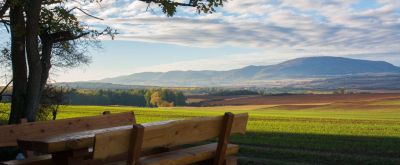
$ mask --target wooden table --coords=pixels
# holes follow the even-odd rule
[[[143,142],[141,147],[143,156],[144,155],[143,151],[151,150],[161,148],[168,148],[178,147],[182,145],[189,144],[206,140],[219,136],[221,128],[224,123],[224,116],[216,116],[214,117],[201,117],[188,120],[174,120],[141,124],[145,127],[144,131]],[[124,145],[119,149],[128,152],[129,148],[129,137],[131,137],[132,124],[126,126],[121,126],[80,132],[41,138],[31,138],[27,137],[18,140],[18,144],[22,149],[51,154],[54,163],[72,164],[69,162],[71,158],[78,158],[82,159],[82,152],[88,156],[88,149],[94,146],[95,138],[96,134],[117,131],[121,134],[113,140],[119,142],[124,142]],[[248,117],[248,113],[235,115],[232,126],[231,134],[241,133],[245,133]]]
[[[132,125],[128,125],[126,126],[122,126],[100,129],[79,132],[54,136],[43,138],[29,138],[29,137],[18,139],[18,143],[19,147],[25,150],[33,151],[45,154],[52,154],[52,158],[58,162],[62,162],[68,164],[70,158],[79,157],[89,152],[89,148],[93,147],[96,134],[109,132],[116,131],[132,129]],[[157,122],[151,123],[147,123],[141,124],[146,127],[157,125],[162,125],[176,120],[171,120],[167,121]]]

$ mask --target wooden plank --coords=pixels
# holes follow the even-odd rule
[[[18,146],[28,150],[32,150],[43,153],[49,153],[60,152],[68,150],[77,150],[91,147],[94,145],[95,135],[103,133],[116,131],[121,130],[128,130],[132,129],[132,125],[128,125],[126,126],[122,126],[100,129],[92,130],[73,133],[65,134],[43,138],[33,138],[29,137],[18,139]]]
[[[237,165],[237,157],[235,156],[227,156],[225,161],[225,165]]]
[[[175,121],[160,125],[145,127],[143,149],[150,149],[156,147],[170,147],[198,142],[210,139],[218,136],[221,128],[223,124],[223,116],[216,117],[210,117],[196,118],[189,120],[183,120]],[[248,117],[247,112],[242,114],[236,114],[233,120],[233,124],[231,134],[245,133]]]
[[[216,151],[218,144],[216,143],[210,143],[212,144],[208,144],[189,148],[174,151],[158,154],[145,157],[141,158],[140,163],[142,165],[184,165],[202,161],[205,160],[212,159],[216,153]],[[227,155],[233,155],[237,154],[239,150],[239,145],[229,144],[225,153]]]
[[[160,147],[165,147],[169,148],[184,144],[188,144],[205,140],[219,136],[219,129],[221,128],[223,121],[223,116],[218,116],[216,117],[203,117],[184,120],[179,120],[142,124],[145,128],[144,133],[144,138],[142,148],[144,150]],[[45,138],[24,138],[19,140],[20,145],[27,149],[38,151],[45,153],[59,152],[60,151],[81,149],[91,147],[94,145],[94,138],[96,134],[114,131],[118,135],[114,141],[122,144],[115,144],[121,146],[120,150],[127,152],[129,148],[129,142],[132,126],[121,126],[111,128],[88,131]],[[244,113],[242,114],[236,114],[233,123],[231,134],[245,133],[248,119],[248,113]]]
[[[57,135],[88,130],[113,127],[124,125],[130,125],[136,121],[132,112],[128,112],[116,114],[104,115],[66,119],[47,121],[36,122],[16,124],[10,125],[0,126],[0,147],[11,146],[17,146],[17,139],[26,137],[33,138],[44,138]]]
[[[200,162],[211,159],[214,157],[216,149],[218,145],[217,143],[213,143],[209,144],[203,145],[167,152],[145,156],[140,158],[140,165],[185,165]],[[239,149],[239,146],[234,144],[229,144],[225,153],[229,158],[229,165],[235,165],[231,160],[230,155],[234,155],[238,153]],[[116,162],[110,163],[110,165],[126,165],[126,161],[118,161]],[[213,164],[212,163],[205,163],[207,164]]]
[[[245,130],[241,130],[246,126],[248,115],[244,114],[234,115],[228,112],[227,117],[220,116],[218,117],[207,117],[165,122],[162,124],[145,125],[142,150],[147,150],[160,147],[170,147],[197,142],[199,142],[220,136],[227,139],[232,131],[232,133],[244,133]],[[99,135],[96,135],[96,142],[99,138],[103,143],[95,143],[95,149],[99,144],[99,150],[103,150],[99,153],[94,153],[95,159],[106,159],[109,161],[114,159],[111,158],[121,157],[123,158],[132,146],[130,144],[131,132],[128,128],[128,130],[117,131]],[[236,126],[231,128],[227,127],[222,131],[224,131],[221,136],[219,131],[224,127],[225,123]],[[222,161],[223,163],[225,157],[221,156]],[[219,154],[224,154],[224,152],[219,151]],[[221,150],[227,147],[226,146],[220,149]]]
[[[103,163],[112,161],[115,159],[116,161],[120,157],[124,158],[128,158],[128,164],[137,163],[140,157],[142,140],[143,140],[144,127],[141,125],[134,124],[131,133],[132,136],[128,139],[121,140],[116,140],[118,136],[121,136],[120,132],[108,132],[104,133],[96,134],[95,138],[95,142],[93,154],[93,158],[92,159],[96,162],[103,162]],[[130,148],[129,153],[125,150],[119,150],[127,146]]]
[[[229,141],[229,137],[231,133],[231,132],[234,116],[235,115],[229,112],[228,112],[226,113],[225,113],[223,121],[223,126],[222,126],[218,140],[218,144],[216,152],[214,159],[214,165],[223,165],[225,160],[225,154]]]
[[[128,154],[128,165],[139,165],[139,161],[141,154],[142,144],[143,142],[144,128],[142,125],[138,125],[134,124],[131,133],[130,143],[129,146],[130,146]]]

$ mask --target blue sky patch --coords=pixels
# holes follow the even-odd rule
[[[376,0],[359,0],[358,2],[352,5],[352,8],[355,10],[365,10],[378,8],[382,6],[383,5],[379,4]]]

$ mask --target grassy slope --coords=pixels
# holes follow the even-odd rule
[[[240,158],[241,164],[365,164],[400,164],[400,100],[392,100],[388,101],[355,103],[340,103],[328,105],[310,106],[243,106],[196,108],[185,107],[179,108],[147,108],[100,106],[73,106],[63,107],[57,118],[66,118],[82,116],[99,115],[102,111],[109,110],[113,113],[128,111],[135,111],[139,123],[199,116],[221,115],[226,111],[231,111],[237,113],[248,112],[250,116],[247,134],[233,137],[232,142],[241,144]]]

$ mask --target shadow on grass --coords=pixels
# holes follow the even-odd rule
[[[290,133],[268,132],[249,132],[245,135],[239,135],[231,137],[231,142],[234,143],[241,144],[240,155],[245,157],[258,159],[264,159],[265,161],[272,160],[279,163],[289,162],[317,164],[400,164],[400,138],[396,137],[379,137],[357,136],[326,135],[318,134],[298,134]]]

